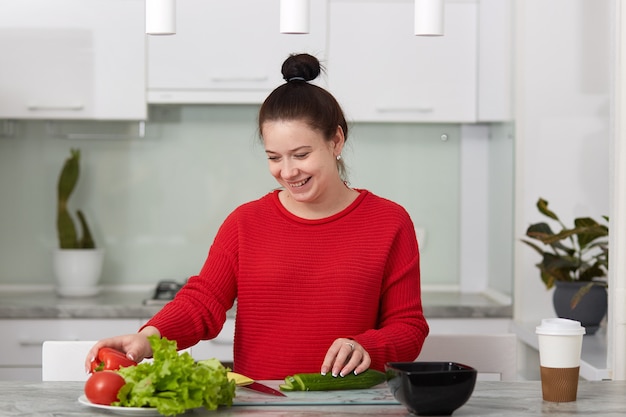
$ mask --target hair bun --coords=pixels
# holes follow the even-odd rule
[[[305,81],[309,81],[313,80],[319,76],[321,71],[321,67],[318,59],[312,55],[306,54],[292,54],[283,63],[281,70],[284,80],[289,81],[300,80]]]

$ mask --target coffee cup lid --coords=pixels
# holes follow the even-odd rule
[[[546,335],[584,335],[586,331],[579,321],[561,318],[551,318],[547,319],[543,319],[540,326],[536,326],[536,333]]]

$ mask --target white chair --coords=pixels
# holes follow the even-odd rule
[[[456,362],[477,368],[479,380],[497,380],[506,381],[515,380],[517,375],[517,338],[515,334],[431,334],[426,339],[417,361],[445,361]]]
[[[42,381],[86,381],[89,375],[85,372],[84,363],[88,352],[97,341],[44,341],[42,348]]]
[[[86,381],[89,376],[85,371],[84,364],[87,354],[96,341],[44,341],[42,348],[42,381]],[[180,351],[178,353],[187,352],[192,354],[191,347]],[[153,359],[145,359],[148,361]]]

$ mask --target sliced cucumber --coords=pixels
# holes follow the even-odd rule
[[[323,375],[316,373],[300,373],[285,377],[285,383],[279,386],[280,390],[285,391],[314,391],[337,390],[362,389],[370,388],[386,381],[386,374],[376,370],[370,369],[360,374],[356,375],[352,373],[342,377],[333,377],[330,373]]]

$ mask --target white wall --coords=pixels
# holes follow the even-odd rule
[[[587,215],[596,218],[609,214],[610,80],[610,29],[609,0],[517,0],[515,5],[516,27],[515,51],[516,187],[515,238],[522,238],[528,225],[545,218],[538,213],[535,204],[539,197],[548,200],[552,209],[568,225],[576,217]],[[534,264],[539,261],[537,253],[519,242],[515,247],[515,280],[514,313],[515,319],[525,321],[537,321],[544,317],[554,317],[551,299],[552,292],[545,289]]]
[[[615,2],[613,7],[615,28],[615,44],[613,49],[615,54],[613,65],[615,84],[615,94],[613,103],[615,108],[613,124],[614,133],[613,137],[612,184],[612,198],[611,227],[613,231],[610,236],[610,246],[612,253],[624,253],[626,248],[626,115],[626,6],[621,2]],[[610,289],[609,314],[610,321],[608,350],[609,364],[613,370],[613,378],[619,380],[626,380],[626,356],[622,353],[626,351],[626,302],[626,256],[611,256],[609,268],[609,285]]]

